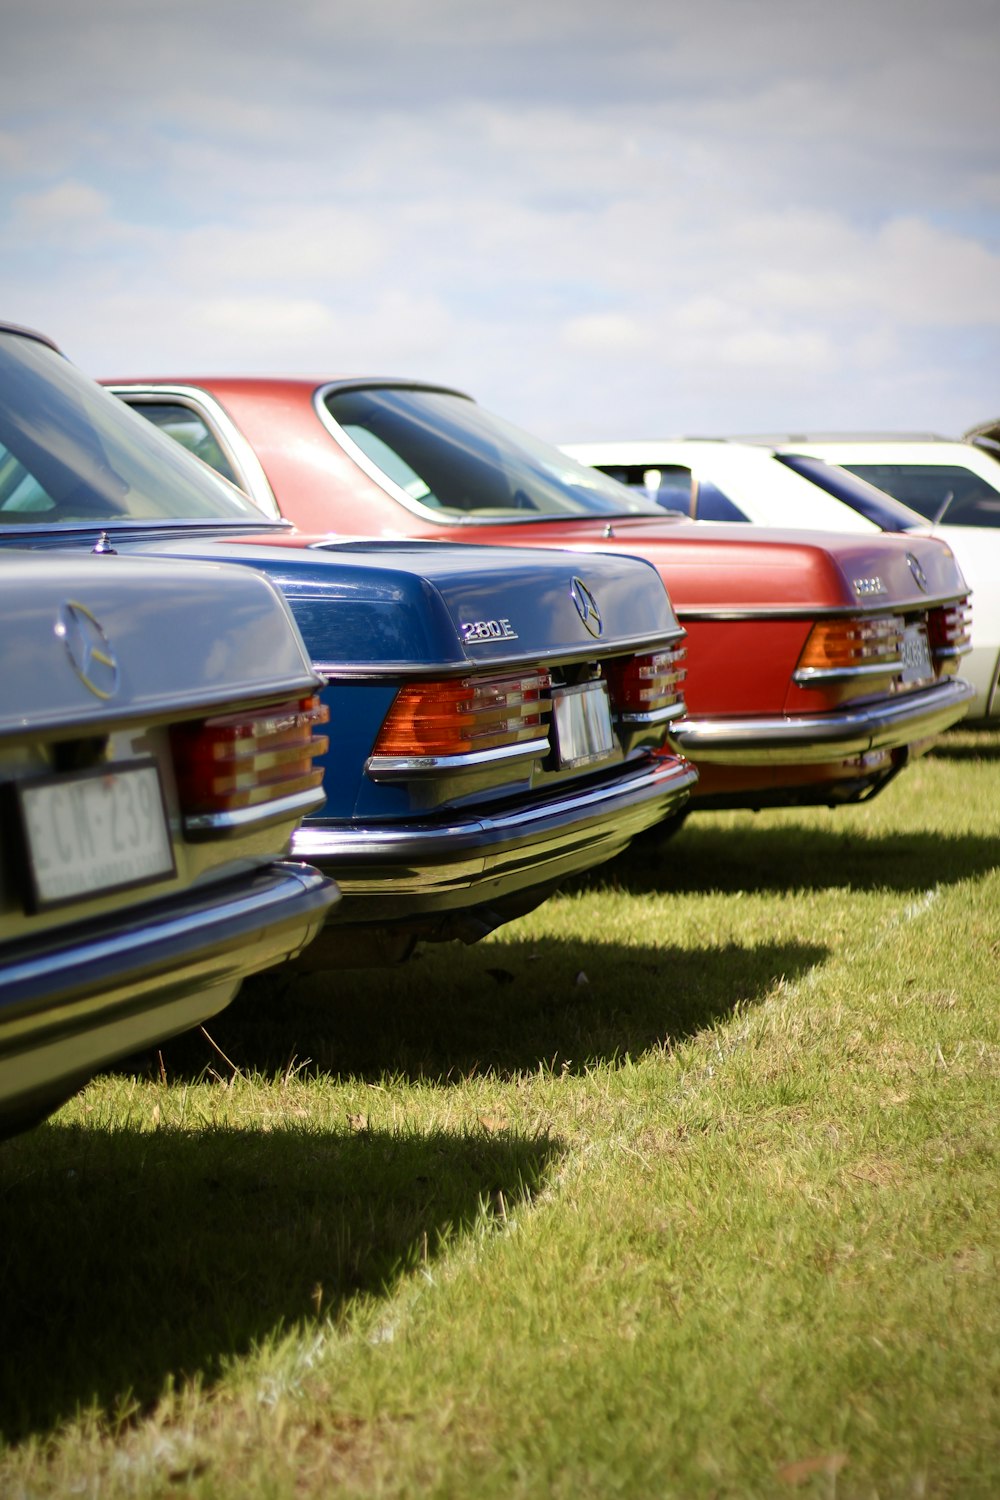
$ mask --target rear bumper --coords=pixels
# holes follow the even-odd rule
[[[656,755],[607,784],[582,785],[501,810],[490,816],[411,819],[403,826],[340,824],[313,820],[300,827],[293,839],[293,853],[334,875],[346,898],[338,917],[346,921],[400,921],[486,903],[535,886],[547,888],[567,876],[588,869],[622,851],[634,836],[685,806],[697,775],[695,768],[681,757]]]
[[[693,761],[738,765],[823,764],[836,759],[891,749],[931,738],[963,718],[974,695],[973,686],[961,678],[952,678],[925,689],[832,714],[792,716],[684,719],[671,726],[670,740]]]
[[[225,1007],[245,976],[296,955],[319,931],[339,893],[333,882],[307,866],[284,861],[260,868],[236,880],[200,886],[176,898],[129,911],[127,918],[111,918],[8,945],[0,955],[0,1134],[6,1120],[66,1096],[93,1071],[120,1056],[184,1030]]]

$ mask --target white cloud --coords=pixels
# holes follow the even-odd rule
[[[371,219],[332,208],[317,209],[298,205],[293,211],[276,216],[275,223],[242,225],[214,223],[179,234],[170,256],[175,274],[193,288],[251,280],[259,284],[335,283],[340,279],[376,269],[382,257],[382,232]]]
[[[650,345],[650,332],[636,318],[622,314],[606,313],[568,319],[562,329],[562,339],[568,348],[601,355],[631,356]]]
[[[875,249],[880,305],[903,323],[938,326],[1000,324],[1000,257],[981,243],[916,218],[893,221],[878,234]]]
[[[27,169],[31,165],[32,157],[24,141],[12,131],[0,131],[0,173],[15,175]]]
[[[227,344],[238,350],[256,351],[260,357],[299,347],[305,342],[311,343],[332,325],[331,313],[322,304],[306,299],[247,297],[206,299],[196,304],[193,310],[197,318],[210,333],[222,334]]]
[[[836,363],[829,339],[821,332],[799,331],[781,332],[768,327],[759,326],[735,330],[722,336],[714,346],[712,353],[721,370],[728,365],[742,366],[755,371],[761,377],[780,369],[800,375],[824,370]]]
[[[110,201],[106,194],[81,181],[67,180],[37,193],[26,193],[15,198],[12,206],[15,219],[22,231],[31,232],[44,236],[59,234],[67,230],[102,231],[109,221]]]

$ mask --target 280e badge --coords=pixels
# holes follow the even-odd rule
[[[464,641],[468,643],[490,640],[517,640],[518,635],[507,618],[475,621],[462,623],[461,628]]]

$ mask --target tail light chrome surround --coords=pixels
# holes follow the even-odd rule
[[[623,723],[632,724],[655,724],[681,716],[685,711],[683,684],[687,674],[685,665],[686,649],[682,644],[657,651],[615,660],[608,665],[607,676],[613,708]]]
[[[187,836],[205,836],[311,811],[322,805],[322,769],[313,762],[328,749],[329,739],[315,730],[330,719],[328,709],[316,695],[172,727],[169,733],[184,831]]]
[[[931,609],[928,616],[928,634],[931,653],[941,675],[954,675],[957,671],[961,658],[972,650],[972,609],[967,597],[947,605]]]

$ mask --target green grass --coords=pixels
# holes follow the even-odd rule
[[[986,1500],[1000,1492],[1000,1182],[997,1109],[1000,1065],[1000,735],[965,733],[910,769],[872,805],[833,811],[698,815],[657,857],[636,851],[475,948],[432,950],[393,972],[262,979],[211,1025],[96,1080],[49,1124],[0,1147],[0,1494],[16,1496],[588,1495]]]

